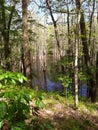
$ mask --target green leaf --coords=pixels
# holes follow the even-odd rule
[[[0,90],[2,88],[2,84],[0,82]]]
[[[21,78],[19,79],[20,83],[23,83],[23,79]]]
[[[22,82],[25,81],[27,82],[27,78],[21,73],[15,73],[8,71],[5,72],[0,74],[0,80],[3,82],[1,83],[5,85],[8,84],[14,84],[15,85],[20,82],[20,83],[24,83]]]
[[[13,79],[10,81],[14,84],[16,84],[16,81]]]
[[[0,121],[0,129],[1,129],[4,123],[3,121]]]
[[[10,130],[23,130],[23,129],[18,127],[14,127]]]
[[[5,114],[6,116],[7,110],[7,103],[5,101],[1,101],[3,102],[0,102],[0,119],[4,118]]]
[[[12,11],[13,6],[5,6],[5,9],[9,11]]]
[[[42,100],[38,99],[37,99],[35,103],[38,108],[43,108],[44,106],[44,104]]]

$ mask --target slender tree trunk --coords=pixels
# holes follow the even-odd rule
[[[60,58],[62,60],[63,59],[61,50],[59,38],[58,31],[57,24],[54,18],[50,4],[50,0],[46,0],[46,3],[49,10],[50,14],[54,27],[54,29],[55,37],[58,49]],[[64,65],[61,65],[62,74],[63,72],[64,74],[65,68],[64,70]]]
[[[46,73],[47,69],[45,68],[47,68],[46,63],[46,53],[47,52],[43,51],[43,70],[44,80],[44,84],[45,90],[48,90],[47,86],[48,88],[47,83],[47,74]]]
[[[43,68],[44,80],[45,91],[46,90],[48,90],[47,85],[47,78],[46,73],[46,69]]]
[[[78,79],[78,62],[79,52],[78,54],[79,49],[78,51],[79,45],[79,29],[80,15],[80,11],[77,11],[77,20],[76,24],[75,37],[75,61],[74,65],[75,63],[74,67],[75,71],[74,74],[75,88],[75,106],[77,109],[78,105],[78,101],[79,103],[78,98],[78,84],[79,86]]]
[[[85,63],[87,67],[87,70],[89,68],[90,64],[90,58],[89,53],[87,40],[86,29],[85,21],[83,11],[81,14],[80,25],[80,27],[82,38],[81,38],[83,46],[83,50]]]
[[[67,13],[68,11],[67,16],[67,26],[68,38],[68,42],[69,48],[71,46],[70,33],[70,22],[69,18],[70,18],[69,10],[69,6],[67,4]]]
[[[26,71],[25,69],[26,75],[29,81],[28,82],[31,87],[32,85],[32,73],[31,68],[30,53],[30,47],[28,35],[28,30],[27,15],[27,8],[28,0],[22,0],[22,16],[23,30],[23,45],[24,59],[25,67]]]
[[[7,23],[6,16],[4,4],[5,4],[5,0],[1,0],[0,2],[1,6],[2,11],[1,9],[2,15],[2,30],[1,28],[4,43],[4,48],[5,62],[5,67],[7,70],[11,70],[10,59],[11,50],[10,47],[9,43],[10,31],[11,24],[13,16],[13,15],[15,8],[16,2],[14,2],[14,4],[10,13],[8,21],[8,26]]]
[[[26,71],[25,64],[24,55],[23,44],[21,46],[21,71],[26,77]]]
[[[90,31],[89,32],[89,46],[93,46],[91,44],[91,39],[92,31],[92,27],[93,17],[95,9],[95,0],[93,0],[93,7],[92,12],[90,17],[90,21],[89,25],[90,23],[89,27]]]
[[[5,0],[1,0],[0,2],[2,11],[2,33],[4,45],[4,49],[5,61],[5,67],[8,71],[10,68],[10,64],[9,60],[10,54],[9,41],[7,34],[7,30],[6,21],[6,17],[4,3],[5,5]]]
[[[78,107],[78,41],[76,39],[75,48],[75,72],[74,76],[75,84],[75,107]]]

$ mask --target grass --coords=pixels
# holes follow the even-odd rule
[[[71,118],[69,118],[64,121],[62,123],[60,130],[87,130],[85,129],[90,130],[96,130],[96,127],[88,120],[82,121]],[[65,122],[67,123],[64,123]]]
[[[35,116],[29,117],[32,118],[28,124],[27,122],[28,128],[30,125],[31,129],[38,130],[98,130],[98,123],[97,125],[98,120],[98,116],[97,112],[98,106],[97,102],[96,104],[89,103],[91,102],[85,98],[83,99],[80,98],[79,106],[78,109],[74,109],[74,100],[72,96],[70,95],[67,99],[63,94],[63,96],[59,93],[52,92],[48,92],[40,91],[39,93],[35,90],[32,91],[26,88],[22,88],[20,92],[18,87],[16,87],[17,92],[14,88],[12,92],[12,88],[11,86],[10,90],[13,97],[16,95],[18,97],[20,93],[20,97],[21,97],[23,93],[23,99],[25,98],[25,94],[30,91],[34,95],[35,99],[34,97],[32,101],[33,104],[35,100],[36,102],[36,96],[42,101],[43,99],[44,105],[44,109],[38,109],[41,113],[37,118],[33,117]],[[5,88],[6,92],[8,91],[8,88]],[[9,94],[8,92],[8,96],[9,98]],[[13,92],[15,91],[15,94]],[[17,122],[16,122],[17,124],[19,123]],[[27,119],[29,120],[29,118]],[[2,90],[3,92],[3,89]],[[20,107],[20,104],[19,105]]]
[[[45,93],[44,91],[44,98],[45,108],[46,110],[50,110],[51,111],[53,117],[49,117],[49,115],[48,114],[48,118],[52,119],[52,124],[53,122],[55,129],[53,130],[98,130],[98,125],[95,123],[98,122],[98,116],[97,111],[98,107],[97,104],[93,104],[89,102],[91,101],[85,99],[80,101],[79,104],[79,105],[78,109],[75,110],[73,106],[74,106],[74,101],[72,96],[68,97],[67,99],[59,94],[60,93],[51,93],[49,92]],[[96,120],[93,119],[96,118]]]

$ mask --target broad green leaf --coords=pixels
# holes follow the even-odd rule
[[[3,121],[0,121],[0,129],[1,129],[4,123]]]

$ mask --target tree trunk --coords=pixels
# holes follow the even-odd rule
[[[26,71],[25,64],[24,55],[23,44],[21,46],[21,71],[26,77]]]
[[[74,76],[75,84],[75,106],[77,109],[78,105],[78,41],[76,41],[75,48],[75,72]]]
[[[50,13],[51,18],[53,23],[55,36],[56,41],[58,49],[59,54],[61,61],[63,59],[61,50],[59,38],[58,31],[57,24],[54,18],[50,4],[50,0],[46,0],[46,3]],[[61,65],[61,70],[63,74],[65,70],[64,68],[64,65]]]
[[[5,63],[5,67],[8,71],[10,68],[10,64],[9,60],[10,54],[9,41],[7,34],[7,30],[6,21],[6,17],[4,3],[5,5],[5,0],[1,0],[0,2],[1,6],[2,11],[1,9],[2,15],[2,33],[4,45],[4,49]]]
[[[28,78],[28,85],[32,86],[32,73],[31,68],[30,53],[30,47],[28,35],[28,30],[27,15],[27,8],[28,0],[22,0],[22,19],[23,27],[22,25],[23,29],[23,47],[24,57],[25,69],[27,70],[25,70],[27,78]]]
[[[79,103],[78,98],[78,84],[79,86],[78,79],[78,65],[79,51],[78,53],[79,49],[78,51],[79,45],[79,29],[80,15],[80,11],[77,11],[77,20],[76,24],[75,37],[75,60],[74,67],[75,71],[74,69],[74,74],[75,88],[75,106],[77,109],[78,105],[78,101]]]
[[[2,15],[2,33],[4,45],[4,49],[5,61],[5,67],[7,70],[11,70],[10,59],[11,50],[10,47],[9,43],[10,29],[13,15],[16,3],[15,1],[14,4],[10,13],[8,21],[8,26],[7,23],[6,16],[4,4],[5,4],[5,0],[2,0],[0,1],[1,7],[2,11],[1,9]]]
[[[96,86],[95,81],[94,77],[95,79],[95,74],[93,74],[91,70],[92,64],[92,62],[90,58],[88,47],[87,39],[86,32],[86,28],[85,24],[84,15],[82,12],[81,15],[80,25],[82,38],[81,37],[82,41],[83,47],[84,58],[86,66],[86,71],[89,77],[90,77],[89,82],[89,95],[91,98],[91,102],[95,102],[96,100],[96,95],[95,97],[96,93]]]
[[[76,0],[76,4],[77,10],[79,10],[81,13],[80,26],[81,34],[82,38],[81,36],[83,48],[84,58],[86,67],[86,71],[89,77],[90,77],[88,81],[89,83],[89,89],[90,95],[89,95],[91,98],[91,102],[95,102],[96,100],[96,87],[95,78],[96,78],[95,74],[93,74],[92,70],[91,72],[92,63],[89,53],[88,45],[86,33],[86,27],[85,23],[84,14],[82,10],[81,12],[81,1],[80,0]]]
[[[93,17],[95,9],[95,0],[93,0],[93,9],[90,17],[90,21],[89,25],[90,23],[89,27],[90,31],[89,32],[89,46],[93,46],[91,44],[91,39],[92,31],[92,27]]]

